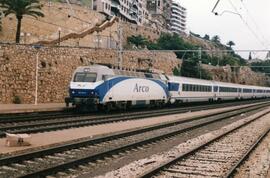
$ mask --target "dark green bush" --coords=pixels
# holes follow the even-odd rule
[[[21,104],[22,102],[21,103],[21,98],[18,96],[16,94],[13,98],[13,103],[16,104]]]

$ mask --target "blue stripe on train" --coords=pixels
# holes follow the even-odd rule
[[[121,82],[125,80],[132,79],[136,79],[138,78],[126,77],[117,77],[106,81],[100,85],[96,87],[96,91],[98,92],[100,101],[103,101],[104,98],[107,93],[112,87]],[[151,79],[147,79],[156,83],[163,88],[164,92],[165,92],[167,97],[169,96],[169,94],[168,89],[166,84],[158,80]]]
[[[169,82],[168,85],[168,90],[171,91],[178,91],[179,89],[179,83],[177,83]]]

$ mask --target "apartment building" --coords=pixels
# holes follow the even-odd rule
[[[160,27],[158,28],[166,28],[166,20],[164,12],[164,8],[165,0],[146,0],[146,6],[149,13],[150,14],[152,23],[156,23],[154,24]]]
[[[117,16],[123,21],[125,21],[141,25],[148,22],[149,15],[147,10],[146,8],[146,4],[144,0],[93,0],[93,10],[96,10],[108,16]]]
[[[170,30],[171,32],[179,34],[187,32],[186,31],[186,22],[187,12],[186,8],[183,7],[179,2],[180,1],[173,0],[172,3],[171,7],[170,24]]]

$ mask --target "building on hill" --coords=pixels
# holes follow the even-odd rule
[[[171,10],[170,21],[170,30],[171,32],[179,34],[186,33],[186,23],[187,9],[182,6],[181,5],[178,1],[174,0],[172,2]]]
[[[110,17],[114,16],[118,16],[122,21],[124,21],[136,24],[141,25],[148,22],[149,15],[147,10],[146,9],[146,4],[144,0],[93,0],[93,9]]]
[[[172,0],[147,0],[147,2],[146,6],[148,11],[151,16],[151,22],[156,24],[156,25],[160,27],[158,28],[169,29],[170,17],[171,13],[170,9],[171,9]]]
[[[180,34],[186,33],[186,16],[187,12],[186,8],[181,5],[178,1],[174,0],[147,0],[147,9],[151,15],[151,20],[152,22],[157,24],[161,28],[168,30],[170,32]]]

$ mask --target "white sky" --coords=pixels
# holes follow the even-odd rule
[[[221,42],[224,44],[231,40],[237,44],[232,48],[243,50],[257,50],[270,49],[270,0],[221,0],[215,11],[223,15],[219,16],[216,16],[211,12],[217,0],[178,0],[183,6],[187,8],[187,29],[202,36],[209,33],[210,37],[217,35],[221,38]],[[259,57],[264,58],[266,55],[266,53],[261,53],[257,52],[253,53],[253,57]],[[245,22],[242,21],[239,15],[223,11],[229,11],[234,12],[238,11],[241,15]],[[238,53],[247,59],[248,52],[244,53]],[[248,30],[250,29],[245,24],[246,22],[252,30]]]

